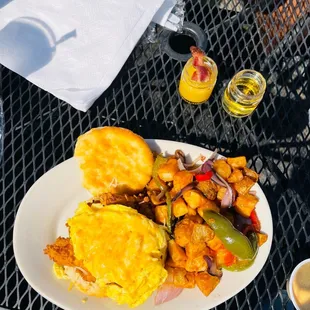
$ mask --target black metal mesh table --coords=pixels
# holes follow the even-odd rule
[[[247,1],[238,9],[233,2],[212,0],[188,0],[186,4],[186,20],[196,23],[209,33],[208,55],[215,60],[219,68],[219,79],[209,103],[199,106],[188,105],[181,100],[177,90],[178,82],[183,64],[164,54],[160,44],[145,44],[142,39],[111,86],[86,114],[78,111],[3,67],[0,71],[0,89],[4,102],[5,126],[4,157],[1,166],[0,194],[2,201],[0,208],[0,305],[12,309],[54,309],[58,308],[39,296],[26,282],[16,266],[13,252],[12,237],[14,219],[22,198],[33,183],[44,173],[73,154],[74,143],[79,135],[93,127],[111,125],[127,127],[146,138],[156,138],[183,141],[212,149],[219,148],[220,153],[227,155],[245,154],[250,161],[250,165],[261,174],[260,183],[270,203],[274,224],[274,235],[272,249],[266,264],[255,280],[237,295],[215,309],[285,309],[287,303],[282,295],[289,274],[302,257],[301,252],[310,236],[309,199],[310,173],[310,133],[309,118],[310,68],[309,1],[270,1],[284,4],[284,11],[291,11],[297,21],[292,28],[269,35],[266,46],[266,29],[271,29],[270,20],[262,18],[266,14],[271,16],[274,9],[267,1]],[[235,73],[244,68],[251,68],[262,72],[267,81],[267,91],[263,101],[251,117],[243,119],[230,118],[221,108],[220,97],[227,83]],[[297,9],[302,2],[306,8]],[[293,10],[287,3],[293,3]],[[285,20],[293,20],[286,16]]]

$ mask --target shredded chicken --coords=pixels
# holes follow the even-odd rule
[[[58,237],[54,244],[49,245],[48,244],[44,250],[44,254],[48,255],[55,263],[61,266],[78,267],[76,270],[82,277],[85,281],[91,282],[95,282],[96,279],[92,276],[88,270],[84,267],[82,262],[75,258],[72,244],[69,238]]]

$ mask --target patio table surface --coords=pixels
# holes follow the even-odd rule
[[[244,155],[248,158],[250,167],[260,173],[260,184],[269,202],[273,218],[274,232],[272,248],[266,264],[255,280],[234,297],[213,309],[285,309],[289,306],[285,292],[287,280],[294,267],[303,259],[310,256],[310,219],[309,215],[310,173],[310,130],[309,121],[310,97],[310,40],[309,21],[300,39],[290,29],[282,38],[278,45],[271,48],[264,44],[264,24],[258,20],[263,11],[271,14],[272,8],[255,5],[253,1],[238,12],[228,9],[228,4],[221,5],[217,0],[187,0],[185,20],[198,24],[209,36],[207,54],[217,62],[219,71],[218,80],[212,95],[207,103],[197,106],[186,104],[179,96],[178,83],[184,63],[170,58],[164,52],[160,43],[148,44],[142,38],[117,77],[109,88],[86,113],[80,112],[6,68],[0,65],[0,91],[4,104],[5,129],[3,158],[0,171],[0,275],[0,307],[11,309],[59,309],[34,291],[26,282],[17,267],[14,257],[12,241],[14,219],[21,201],[27,191],[39,177],[56,165],[71,157],[77,137],[91,128],[101,126],[122,126],[130,129],[146,138],[166,139],[184,142],[204,147],[211,150],[218,148],[219,153],[228,156]],[[249,117],[241,119],[232,118],[221,108],[221,96],[227,84],[234,74],[245,68],[255,69],[263,74],[267,82],[267,89],[263,100],[255,112]],[[310,2],[306,0],[306,4],[309,10]]]

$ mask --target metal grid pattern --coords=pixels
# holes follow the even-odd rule
[[[310,44],[309,25],[309,0],[302,1],[288,0],[270,2],[284,5],[284,11],[294,15],[296,22],[283,32],[265,33],[273,23],[278,28],[276,19],[264,19],[264,14],[271,16],[275,9],[268,1],[245,1],[238,6],[239,13],[228,8],[237,8],[238,1],[198,0],[187,0],[186,5],[186,20],[196,23],[209,33],[208,55],[215,60],[219,68],[219,78],[213,94],[208,103],[200,106],[191,106],[182,101],[177,91],[178,83],[183,64],[170,58],[163,53],[159,43],[150,45],[141,40],[108,91],[103,95],[87,113],[79,112],[5,68],[0,69],[0,89],[4,102],[5,128],[4,153],[1,166],[0,195],[2,202],[0,208],[0,305],[12,309],[58,309],[34,291],[25,281],[17,268],[13,254],[12,237],[14,219],[21,200],[32,184],[43,174],[57,164],[72,156],[75,141],[80,134],[95,126],[114,125],[126,127],[145,137],[168,139],[186,142],[212,149],[218,147],[221,153],[227,155],[245,154],[254,168],[261,174],[260,183],[269,201],[274,221],[274,236],[272,250],[265,267],[253,282],[237,295],[215,309],[285,309],[286,301],[282,294],[288,277],[293,268],[304,255],[305,243],[309,241],[310,231],[309,205],[310,167],[310,130],[309,121],[310,65],[309,48]],[[243,119],[230,118],[221,108],[220,98],[227,83],[235,73],[244,68],[252,68],[262,72],[267,81],[267,91],[263,101],[251,117]],[[266,35],[273,46],[264,44]],[[297,8],[302,4],[306,5],[303,10]]]

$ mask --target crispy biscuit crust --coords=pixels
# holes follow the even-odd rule
[[[116,127],[102,127],[92,129],[79,137],[76,144],[74,156],[78,159],[83,175],[83,185],[92,195],[96,196],[108,192],[117,194],[124,193],[136,193],[142,190],[151,178],[153,163],[154,159],[151,151],[144,139],[127,129]]]

